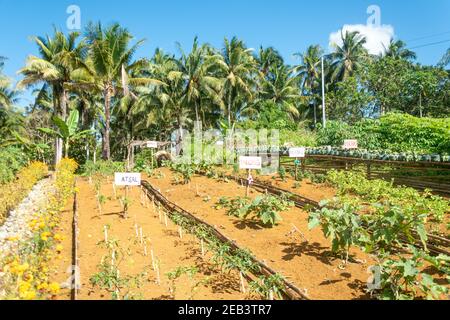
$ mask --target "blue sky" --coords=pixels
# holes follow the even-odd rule
[[[339,31],[344,25],[365,25],[369,16],[366,12],[369,5],[378,5],[381,10],[381,25],[393,27],[396,37],[407,41],[410,47],[414,47],[442,41],[450,40],[450,0],[344,0],[340,1],[330,0],[203,0],[129,0],[125,1],[107,0],[43,0],[39,1],[25,0],[0,0],[0,56],[8,57],[5,71],[11,78],[24,63],[27,55],[37,53],[35,45],[29,40],[30,36],[51,33],[54,25],[67,32],[66,21],[69,16],[66,12],[67,6],[74,4],[80,6],[82,26],[91,21],[101,21],[105,24],[118,21],[125,26],[135,35],[136,39],[146,39],[146,43],[138,52],[137,56],[151,56],[156,47],[176,53],[175,42],[180,42],[184,48],[188,50],[196,34],[202,42],[207,42],[215,46],[221,46],[224,37],[237,36],[245,41],[249,47],[257,48],[261,45],[276,47],[285,58],[287,63],[296,63],[291,54],[304,50],[309,44],[319,44],[328,49],[331,33]],[[450,45],[449,41],[441,44],[414,49],[418,54],[419,62],[426,64],[436,64]]]

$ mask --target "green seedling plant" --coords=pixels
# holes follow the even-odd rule
[[[215,208],[218,210],[224,208],[228,209],[227,210],[227,214],[230,216],[240,217],[244,214],[249,210],[249,206],[251,202],[249,198],[243,197],[229,198],[225,197],[221,197],[217,203],[216,204]]]
[[[284,182],[286,181],[287,174],[286,169],[284,166],[280,166],[278,172],[278,174],[281,180]]]
[[[194,280],[195,276],[198,274],[199,270],[198,268],[194,266],[186,267],[180,267],[182,266],[178,267],[174,270],[170,272],[166,273],[166,275],[169,280],[169,288],[172,299],[175,299],[176,287],[177,280],[178,280],[184,275],[186,275],[189,279],[191,284],[190,293],[191,293],[190,298],[191,300],[195,293],[196,287],[197,289],[199,285],[203,283],[204,282],[199,282],[195,283]]]
[[[255,293],[260,296],[268,300],[276,297],[281,300],[283,298],[282,293],[284,287],[283,278],[280,274],[276,274],[267,277],[263,276],[257,280],[250,283],[250,292]]]
[[[104,205],[107,201],[107,197],[101,194],[97,194],[96,199],[97,197],[97,203],[100,214],[102,214],[102,209]]]
[[[253,214],[256,218],[260,220],[264,226],[272,227],[279,223],[282,219],[279,213],[288,209],[293,206],[294,206],[294,202],[289,201],[282,197],[278,197],[270,195],[260,195],[252,202],[247,211],[242,211],[240,217],[242,219],[247,219],[249,215]]]
[[[222,272],[229,272],[234,269],[238,270],[243,274],[250,272],[259,274],[261,270],[259,266],[249,250],[233,250],[229,244],[219,240],[209,228],[191,219],[176,212],[172,212],[169,216],[172,221],[197,237],[205,242],[208,249],[212,254],[211,261],[215,266],[219,267]],[[276,293],[281,292],[284,287],[281,277],[281,283],[277,277],[269,277],[261,276],[260,280],[272,287],[267,294],[270,297],[270,290]],[[206,283],[208,279],[198,282],[201,283]]]
[[[237,217],[241,219],[246,219],[251,215],[260,220],[263,225],[266,226],[272,227],[282,220],[282,219],[279,213],[295,205],[293,202],[288,200],[287,196],[283,195],[279,197],[267,194],[256,197],[253,201],[248,198],[241,197],[231,198],[224,197],[220,198],[215,207],[217,209],[226,208],[228,215]]]

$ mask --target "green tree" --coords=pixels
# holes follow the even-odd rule
[[[223,97],[227,110],[226,114],[230,127],[240,113],[238,111],[242,109],[242,104],[240,104],[240,98],[244,98],[247,103],[253,99],[255,95],[253,91],[255,85],[255,81],[254,73],[256,72],[257,64],[251,53],[252,50],[247,48],[243,42],[235,37],[229,40],[225,37],[222,53],[222,58],[217,61],[223,80]]]
[[[111,119],[111,108],[112,100],[120,91],[127,95],[128,93],[128,84],[148,84],[161,85],[158,81],[148,78],[133,78],[129,76],[131,71],[144,66],[147,62],[142,59],[133,62],[133,56],[135,52],[142,44],[143,39],[131,46],[131,42],[133,38],[130,32],[118,24],[114,24],[106,28],[99,24],[90,23],[87,28],[87,41],[90,47],[89,56],[89,62],[79,71],[78,78],[83,84],[90,84],[93,90],[99,90],[102,94],[104,102],[104,122],[102,152],[103,159],[107,160],[111,159],[110,137]]]
[[[394,41],[392,38],[389,44],[389,45],[385,50],[385,56],[396,59],[402,59],[408,61],[412,61],[416,59],[417,57],[416,53],[406,48],[406,43],[400,40]]]
[[[332,79],[335,81],[341,81],[353,75],[358,69],[362,68],[363,63],[367,62],[368,54],[364,46],[366,42],[366,38],[357,31],[353,32],[346,31],[345,35],[341,32],[342,45],[335,45],[334,51],[331,55],[332,62],[331,66],[333,70],[332,73]]]
[[[92,130],[88,130],[78,131],[79,113],[77,110],[72,110],[69,115],[65,121],[57,116],[52,117],[53,122],[57,128],[56,130],[49,128],[40,128],[41,131],[47,134],[61,138],[63,142],[65,151],[65,157],[68,157],[70,144],[75,142],[75,141],[83,138],[88,135],[92,133]]]
[[[294,72],[298,73],[301,83],[301,87],[304,95],[308,96],[308,105],[312,106],[314,115],[314,125],[318,124],[317,123],[317,105],[319,97],[319,89],[321,82],[321,59],[323,55],[323,51],[319,45],[316,45],[308,47],[305,53],[296,53],[295,56],[299,57],[301,61],[299,65],[294,68]]]
[[[32,86],[42,83],[49,85],[51,88],[53,103],[53,115],[61,118],[65,120],[67,115],[67,100],[68,98],[67,87],[72,81],[72,75],[73,71],[82,65],[86,54],[86,46],[84,41],[78,42],[79,32],[73,32],[66,36],[62,31],[55,30],[53,37],[48,36],[44,37],[35,37],[33,38],[39,49],[40,57],[30,55],[27,59],[26,66],[19,71],[24,77],[18,84],[19,88]],[[60,162],[62,155],[62,141],[57,137],[55,144],[55,163]]]

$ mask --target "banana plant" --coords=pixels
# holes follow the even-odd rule
[[[52,117],[52,121],[57,128],[56,130],[49,128],[39,128],[40,131],[53,136],[61,138],[63,142],[65,150],[65,157],[68,157],[70,144],[82,138],[83,138],[89,134],[93,133],[93,130],[78,131],[79,114],[78,110],[72,110],[66,121],[65,121],[57,116]]]

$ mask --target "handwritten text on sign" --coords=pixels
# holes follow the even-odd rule
[[[157,149],[158,147],[158,142],[154,141],[148,141],[147,144],[147,148]]]
[[[306,148],[302,147],[303,148],[290,148],[289,151],[289,157],[292,158],[305,158]]]
[[[141,184],[141,174],[139,173],[115,173],[115,185],[120,186],[140,186]]]
[[[255,169],[257,170],[262,168],[262,158],[260,157],[247,157],[241,156],[243,157],[239,157],[239,163],[240,169]]]
[[[344,140],[344,144],[343,148],[346,149],[358,149],[358,140]]]

